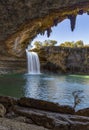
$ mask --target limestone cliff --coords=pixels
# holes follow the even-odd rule
[[[63,47],[55,46],[53,47],[46,47],[42,48],[39,50],[38,51],[36,50],[37,51],[40,58],[41,64],[41,69],[44,70],[53,72],[62,73],[72,73],[77,74],[75,73],[84,74],[89,74],[89,48],[86,47],[82,48],[71,48]]]

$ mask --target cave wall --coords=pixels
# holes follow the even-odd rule
[[[28,0],[30,1],[26,0],[14,0],[16,1],[12,0],[0,0],[0,41],[3,40],[12,34],[19,30],[20,25],[25,24],[26,24],[27,20],[28,22],[29,20],[30,24],[33,19],[42,18],[45,16],[50,14],[51,13],[57,11],[55,10],[60,10],[62,8],[66,7],[66,8],[70,6],[75,6],[76,4],[80,4],[84,3],[89,2],[89,0],[72,0],[74,1],[68,0],[63,1],[61,0],[49,0],[51,1],[47,0]]]
[[[46,47],[42,48],[39,50],[38,51],[36,50],[38,53],[40,59],[41,65],[41,69],[42,71],[46,71],[60,73],[65,73],[69,74],[67,73],[80,74],[89,74],[89,48],[70,48],[55,46],[53,47]]]
[[[0,0],[0,55],[18,57],[23,57],[25,54],[25,49],[29,43],[29,41],[31,42],[34,37],[38,34],[40,33],[44,33],[45,30],[49,30],[51,26],[54,26],[54,21],[57,20],[59,20],[56,22],[59,22],[66,18],[67,18],[68,15],[72,14],[76,16],[81,9],[85,12],[88,10],[89,6],[89,0],[64,0],[66,1],[60,0],[37,0]]]
[[[8,70],[12,72],[12,70],[19,70],[23,68],[26,72],[26,57],[25,50],[29,43],[40,33],[40,34],[44,34],[44,32],[46,29],[48,33],[48,37],[50,35],[49,32],[50,31],[52,26],[55,26],[63,20],[67,18],[71,15],[76,16],[77,14],[81,14],[81,10],[83,13],[88,11],[89,7],[89,0],[64,0],[66,1],[60,0],[36,0],[0,0],[0,70],[3,74],[4,70]],[[20,69],[20,62],[24,64],[22,66]],[[23,61],[24,59],[24,63]]]

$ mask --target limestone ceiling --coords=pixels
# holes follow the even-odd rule
[[[29,41],[31,42],[37,34],[44,34],[44,31],[47,30],[47,35],[50,36],[51,28],[52,26],[56,26],[58,23],[67,18],[69,18],[71,22],[71,30],[73,31],[75,27],[75,25],[76,15],[79,14],[81,15],[86,12],[89,14],[89,0],[0,0],[0,54],[6,55],[6,53],[7,53],[14,56],[21,57],[24,55],[25,51],[25,49],[29,43]]]

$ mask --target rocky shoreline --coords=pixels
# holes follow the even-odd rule
[[[29,98],[24,97],[19,99],[8,97],[0,96],[0,130],[37,130],[60,130],[58,129],[63,130],[89,130],[89,108],[83,109],[76,112],[75,112],[74,108],[73,108],[69,106],[64,106],[54,103],[40,100]]]

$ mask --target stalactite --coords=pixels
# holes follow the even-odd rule
[[[57,26],[58,22],[58,18],[54,19],[54,26]]]
[[[78,14],[81,15],[83,14],[83,10],[81,10],[83,9],[79,10]]]
[[[52,29],[51,28],[47,28],[47,37],[50,37],[50,35],[52,31]]]
[[[71,27],[71,31],[74,31],[76,22],[76,15],[68,15],[68,19],[70,20]]]

